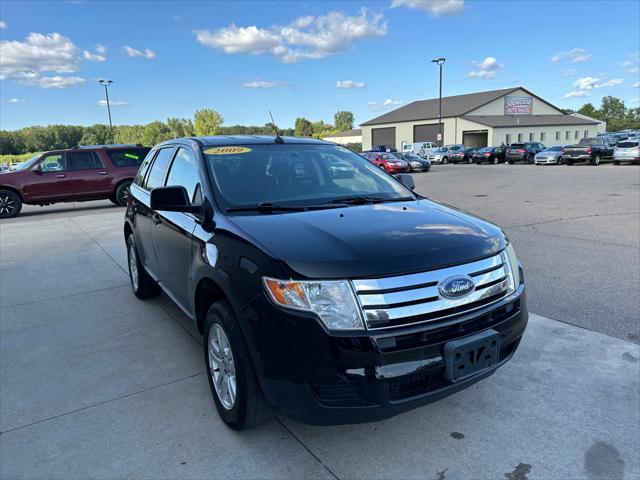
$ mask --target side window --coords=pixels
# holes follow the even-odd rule
[[[511,142],[511,134],[506,134],[505,137],[505,142],[508,146]]]
[[[561,137],[561,133],[560,131],[556,131],[555,138],[555,140],[559,141]]]
[[[570,131],[567,130],[565,133],[565,139],[568,140],[570,139]]]
[[[529,134],[529,141],[533,141],[534,139],[534,134],[535,133],[531,132]]]
[[[73,152],[67,153],[68,163],[68,167],[74,170],[95,169],[103,168],[99,159],[95,153],[90,151],[77,151]]]
[[[153,150],[148,153],[138,171],[134,180],[135,184],[143,188],[143,182],[150,165],[154,157],[158,150]]]
[[[522,142],[523,140],[523,133],[518,133],[517,136],[518,142]]]
[[[107,154],[111,160],[115,167],[119,167],[140,166],[150,149],[136,148],[138,149],[129,149],[107,150]]]
[[[46,156],[40,163],[40,168],[42,172],[54,172],[68,170],[65,155],[61,153],[56,154],[51,154]]]
[[[177,185],[185,187],[191,201],[195,203],[195,194],[200,181],[197,165],[196,158],[192,152],[185,148],[179,148],[171,166],[166,183],[167,186]]]
[[[160,149],[154,161],[144,184],[144,188],[149,190],[163,185],[168,166],[171,160],[174,150],[172,146],[168,148]]]

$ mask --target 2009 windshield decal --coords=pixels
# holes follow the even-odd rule
[[[204,154],[215,155],[223,155],[240,154],[247,153],[252,151],[250,148],[238,146],[227,146],[223,147],[219,147],[211,148],[204,150]]]

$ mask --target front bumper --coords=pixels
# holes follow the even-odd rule
[[[533,160],[535,164],[555,164],[557,163],[557,159],[553,157],[547,157],[541,158],[537,157]]]
[[[359,423],[384,419],[443,398],[467,387],[489,376],[512,357],[519,344],[528,320],[524,284],[517,291],[494,304],[456,317],[430,323],[370,332],[353,332],[336,336],[325,331],[314,317],[281,309],[265,298],[258,299],[253,312],[261,319],[251,322],[257,357],[254,362],[263,391],[269,402],[294,419],[306,423],[321,425]],[[493,328],[500,334],[500,350],[499,363],[490,368],[458,382],[447,381],[443,356],[445,343]]]

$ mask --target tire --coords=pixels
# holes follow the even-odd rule
[[[498,165],[499,164],[499,160],[498,157],[494,157],[492,161],[492,162],[494,165]]]
[[[473,159],[472,158],[468,158],[467,160],[467,164],[469,164],[473,163]]]
[[[140,260],[135,242],[134,234],[130,234],[127,240],[127,256],[130,281],[134,295],[141,299],[147,299],[155,297],[161,293],[161,289],[146,271]]]
[[[534,157],[533,155],[529,155],[527,159],[527,163],[529,164],[533,164],[534,162]]]
[[[11,218],[16,216],[20,213],[22,206],[22,201],[20,196],[16,193],[10,190],[6,190],[2,189],[0,192],[0,218]]]
[[[126,206],[128,201],[129,189],[132,182],[130,181],[124,181],[118,185],[114,194],[113,199],[110,200],[115,204],[122,206]]]
[[[572,160],[568,160],[564,163],[569,166],[573,166],[573,162]]]
[[[613,165],[620,165],[620,162],[618,161],[613,161]]]
[[[599,165],[601,160],[600,155],[597,155],[592,159],[591,164],[595,166]]]
[[[266,423],[272,417],[272,408],[265,399],[255,374],[250,356],[239,324],[231,307],[226,300],[213,303],[206,314],[204,333],[204,356],[209,384],[216,408],[222,420],[234,430],[247,430]],[[216,388],[216,380],[220,380]],[[235,387],[235,395],[231,393]]]
[[[509,160],[508,163],[509,165],[513,165],[514,161],[513,160]]]
[[[563,162],[562,157],[558,157],[556,160],[556,165],[562,165]]]
[[[443,157],[441,163],[444,164],[448,164],[448,159],[447,157]]]

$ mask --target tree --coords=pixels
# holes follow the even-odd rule
[[[592,118],[596,118],[599,119],[600,112],[590,103],[588,103],[584,105],[578,110],[577,109],[577,113],[588,116]]]
[[[224,121],[222,116],[216,111],[212,109],[200,109],[195,112],[194,119],[195,134],[198,136],[203,136],[216,135]]]
[[[178,118],[168,118],[166,123],[172,138],[177,138],[190,136],[194,136],[194,128],[193,123],[190,119]]]
[[[99,145],[111,143],[111,135],[109,126],[101,124],[96,124],[89,127],[86,127],[80,140],[78,143],[81,145]],[[46,150],[51,148],[51,143],[46,148],[31,150],[32,151],[39,151]]]
[[[312,125],[310,121],[302,117],[298,117],[295,121],[295,136],[303,137],[307,137],[312,135],[313,131]]]
[[[334,114],[334,120],[335,128],[339,130],[339,131],[343,131],[353,129],[354,121],[354,117],[352,112],[348,111],[339,111]]]
[[[144,126],[140,143],[151,146],[166,140],[173,138],[173,137],[168,127],[163,122],[159,121],[154,121]]]
[[[623,100],[612,96],[606,96],[602,98],[600,112],[603,118],[608,121],[615,120],[619,120],[623,119],[626,115],[626,108]]]

